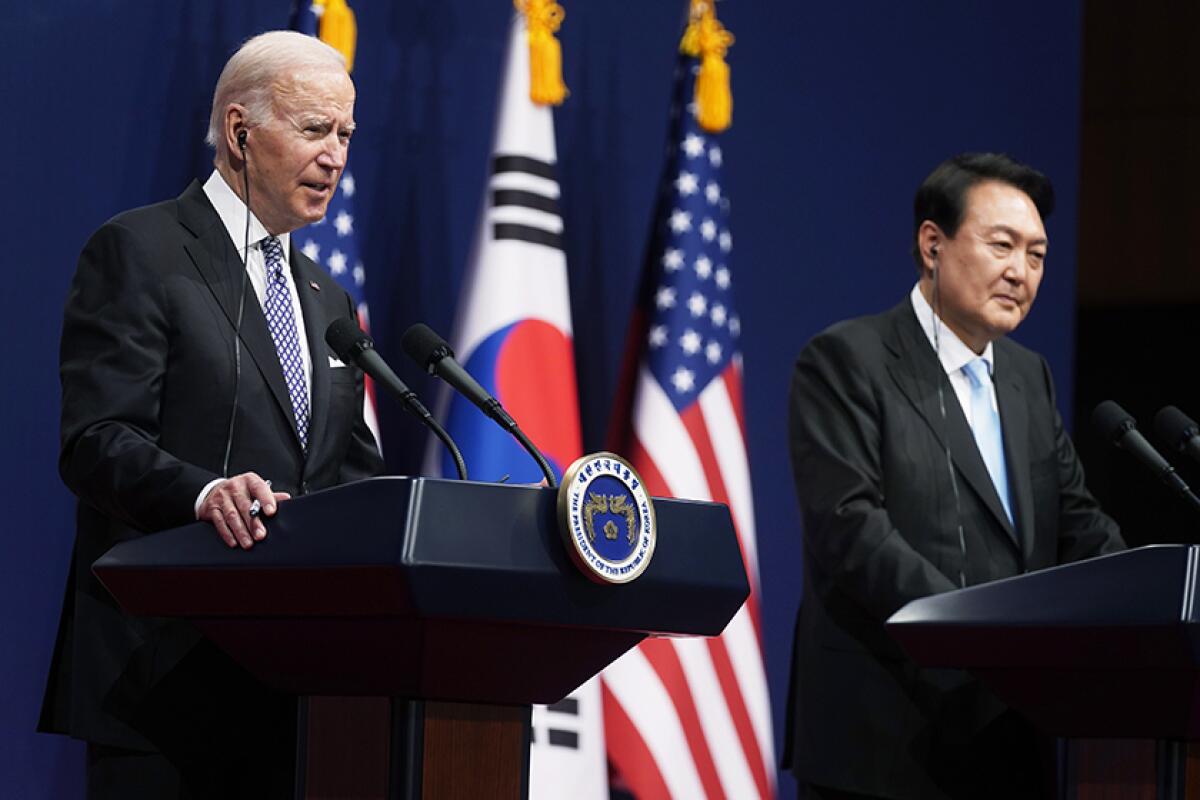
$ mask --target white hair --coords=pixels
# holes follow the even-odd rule
[[[208,145],[219,150],[225,111],[232,102],[246,107],[248,126],[260,125],[272,118],[273,102],[280,83],[301,71],[315,69],[346,69],[346,59],[336,49],[314,37],[293,31],[278,30],[264,33],[247,40],[230,58],[223,69],[215,88],[206,141]]]

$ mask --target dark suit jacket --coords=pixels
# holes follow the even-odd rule
[[[60,470],[65,483],[79,496],[76,542],[40,728],[114,746],[145,748],[149,742],[138,724],[149,692],[197,647],[201,637],[186,623],[125,616],[91,573],[91,563],[118,541],[194,521],[194,502],[202,487],[220,475],[235,389],[234,330],[244,271],[231,239],[198,183],[193,183],[179,198],[118,215],[95,232],[82,253],[66,305],[61,345],[62,416]],[[273,489],[296,495],[380,473],[383,461],[362,416],[363,374],[353,367],[331,368],[324,333],[331,320],[355,313],[348,295],[322,270],[293,246],[290,261],[305,321],[312,366],[311,415],[307,453],[300,445],[281,368],[260,305],[248,285],[241,334],[241,373],[230,475],[252,470],[273,481]],[[214,687],[186,686],[185,692],[213,692]]]
[[[957,399],[907,299],[889,312],[836,324],[813,339],[798,358],[790,398],[790,448],[802,513],[805,548],[803,596],[797,623],[785,758],[802,782],[895,798],[942,797],[957,768],[968,761],[971,740],[1005,709],[965,673],[916,669],[884,631],[883,622],[911,599],[985,582],[1123,548],[1116,524],[1102,513],[1085,487],[1083,471],[1057,411],[1050,374],[1043,358],[1005,338],[994,343],[994,374],[1017,530],[1009,523]],[[946,458],[947,446],[953,463],[953,484]]]

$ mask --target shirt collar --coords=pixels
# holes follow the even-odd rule
[[[246,214],[246,205],[227,183],[219,171],[214,170],[203,186],[203,190],[216,211],[240,256],[245,259],[243,243],[245,236]],[[249,240],[251,247],[270,235],[255,215],[251,211]],[[280,242],[285,263],[289,260],[290,233],[284,233],[277,236]]]
[[[935,347],[934,329],[935,318],[931,308],[921,291],[919,282],[913,288],[910,294],[911,302],[918,321],[931,346],[937,352],[943,368],[947,374],[951,375],[960,370],[968,363],[977,358],[982,358],[987,364],[989,375],[993,374],[993,343],[989,342],[982,354],[977,354],[937,317],[936,322],[938,342]]]

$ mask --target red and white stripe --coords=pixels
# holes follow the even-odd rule
[[[363,410],[365,423],[372,432],[378,449],[382,454],[382,442],[376,409],[375,388],[373,379],[369,376],[365,376],[364,406]],[[368,307],[366,303],[360,303],[356,309],[359,326],[366,334],[370,332]]]
[[[706,639],[652,639],[627,654],[601,673],[609,757],[637,800],[675,798],[773,798],[776,793],[772,726],[761,639],[757,550],[741,391],[740,360],[736,358],[721,376],[704,388],[697,400],[680,413],[644,365],[637,374],[628,455],[652,495],[722,502],[730,507],[751,586],[751,596],[720,636]]]

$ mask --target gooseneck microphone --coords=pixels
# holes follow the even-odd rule
[[[1166,485],[1196,510],[1200,512],[1200,501],[1166,459],[1154,449],[1136,428],[1135,420],[1114,401],[1102,401],[1095,409],[1092,415],[1093,426],[1105,438],[1121,449],[1131,454],[1135,459],[1152,472]]]
[[[374,342],[351,318],[343,317],[335,320],[327,327],[324,340],[342,361],[354,364],[398,397],[407,409],[419,418],[445,445],[454,459],[459,478],[467,481],[467,470],[461,452],[449,435],[420,401],[415,394],[394,372],[374,348]]]
[[[490,395],[456,360],[452,350],[446,341],[425,324],[417,323],[409,328],[402,337],[401,345],[408,356],[431,374],[436,374],[469,400],[514,437],[538,464],[551,488],[557,488],[558,482],[547,460],[495,398]]]
[[[1165,406],[1156,414],[1154,422],[1157,435],[1174,449],[1189,456],[1195,460],[1200,461],[1200,426],[1183,412],[1175,406]]]

